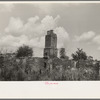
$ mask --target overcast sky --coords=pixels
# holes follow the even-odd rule
[[[83,48],[83,49],[87,54],[88,56],[92,56],[96,59],[100,59],[100,4],[92,3],[44,3],[7,3],[1,4],[0,2],[0,49],[2,49],[15,50],[20,46],[24,44],[26,44],[34,48],[34,56],[42,56],[43,54],[44,43],[45,43],[44,37],[46,34],[47,30],[53,29],[56,34],[57,34],[58,40],[58,48],[65,47],[67,51],[67,55],[69,56],[79,48]]]

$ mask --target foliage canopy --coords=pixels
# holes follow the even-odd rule
[[[28,57],[33,55],[33,51],[32,48],[26,45],[22,45],[24,46],[20,46],[17,51],[16,57],[19,57],[17,58],[22,57]]]
[[[73,60],[77,61],[80,60],[86,60],[87,59],[87,55],[86,54],[83,50],[84,49],[79,49],[78,47],[78,50],[74,53],[72,53],[72,56]]]

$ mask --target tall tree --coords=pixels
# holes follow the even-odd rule
[[[16,56],[16,57],[20,58],[18,57],[28,57],[33,55],[33,51],[32,48],[26,45],[22,45],[24,46],[20,46],[17,51]]]
[[[83,50],[84,49],[79,49],[78,47],[78,50],[74,53],[72,55],[73,60],[77,61],[80,60],[86,60],[87,59],[87,55],[86,54]]]

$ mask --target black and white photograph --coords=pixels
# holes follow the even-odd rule
[[[99,81],[100,79],[100,72],[99,74],[100,66],[100,3],[82,3],[78,2],[72,3],[64,2],[66,3],[60,2],[62,3],[52,2],[39,2],[23,3],[25,2],[20,3],[4,2],[0,2],[0,81]]]

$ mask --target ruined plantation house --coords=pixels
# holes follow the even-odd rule
[[[57,80],[55,79],[59,80],[91,80],[98,79],[99,71],[99,64],[96,62],[92,60],[92,61],[87,60],[81,61],[77,61],[79,62],[74,61],[71,59],[64,59],[58,58],[57,40],[57,35],[52,31],[54,30],[49,30],[48,32],[47,30],[47,35],[45,37],[45,45],[44,52],[43,57],[44,55],[44,61],[43,59],[45,69],[48,69],[46,70],[43,69],[42,72],[43,72],[47,71],[49,75],[50,72],[50,77],[51,79],[49,80]],[[53,78],[51,78],[53,73],[56,73],[55,76],[56,78],[54,78],[54,75]],[[69,73],[71,74],[69,77]],[[58,75],[57,78],[56,75],[57,75]],[[59,72],[56,72],[57,71]]]
[[[57,57],[57,35],[52,31],[54,30],[49,30],[51,31],[47,31],[47,35],[45,37],[45,44],[44,53],[44,57],[50,58]]]
[[[12,80],[26,80],[32,81],[37,80],[42,81],[47,80],[54,81],[58,80],[59,81],[66,81],[71,80],[69,81],[76,80],[100,80],[99,75],[99,68],[100,64],[99,64],[95,61],[90,58],[90,60],[85,60],[75,61],[71,59],[61,58],[58,57],[58,51],[59,51],[57,47],[57,34],[54,33],[53,30],[49,30],[45,36],[45,45],[43,53],[43,57],[27,57],[17,58],[14,56],[9,57],[9,55],[3,55],[4,57],[3,62],[4,62],[3,65],[1,65],[0,69],[2,73],[0,73],[2,77],[1,80],[7,80],[5,79]],[[64,49],[65,51],[65,48]],[[1,62],[1,59],[0,61]]]

